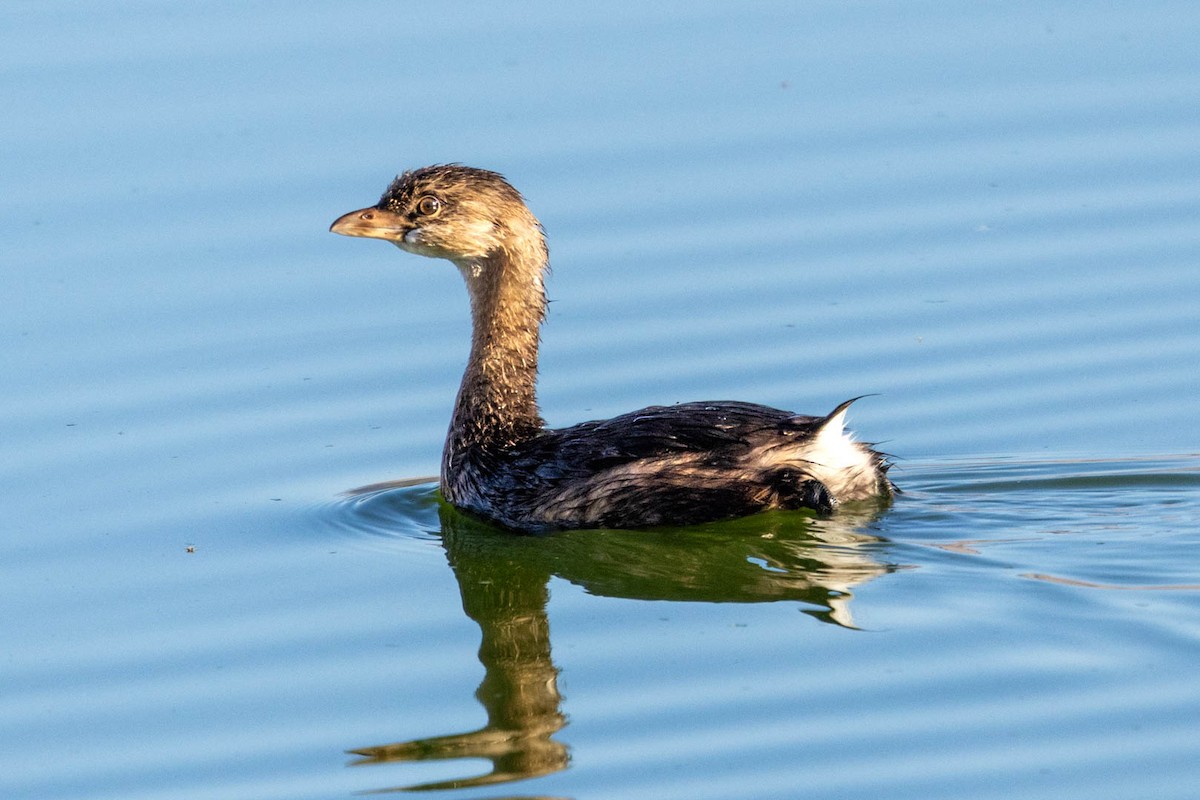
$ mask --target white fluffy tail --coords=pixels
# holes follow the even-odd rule
[[[879,495],[881,482],[886,483],[886,479],[881,477],[879,458],[869,447],[854,440],[852,433],[845,428],[845,416],[851,404],[861,398],[853,398],[841,404],[819,422],[815,435],[800,455],[807,462],[806,470],[824,485],[838,501],[860,499]]]

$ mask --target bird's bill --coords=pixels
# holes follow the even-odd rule
[[[347,236],[385,239],[390,240],[402,240],[411,225],[400,215],[388,210],[375,207],[369,207],[347,213],[335,220],[330,227],[331,232]]]

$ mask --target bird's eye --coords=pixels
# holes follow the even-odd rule
[[[432,216],[438,213],[443,205],[438,198],[430,195],[426,195],[419,199],[416,205],[416,209],[418,213],[424,216]]]

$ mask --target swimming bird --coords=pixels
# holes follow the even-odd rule
[[[330,225],[332,233],[385,240],[410,253],[455,263],[467,285],[473,324],[470,354],[454,407],[441,462],[440,489],[448,503],[513,530],[533,532],[581,528],[635,528],[699,523],[748,515],[770,509],[810,509],[829,514],[841,502],[893,496],[886,456],[851,437],[843,425],[851,400],[816,418],[747,402],[706,401],[649,407],[610,418],[557,429],[546,428],[536,398],[540,329],[547,307],[544,279],[550,262],[544,230],[518,191],[497,172],[454,164],[427,166],[398,175],[375,205],[342,215]]]

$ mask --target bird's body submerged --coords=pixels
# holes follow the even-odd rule
[[[448,502],[514,529],[524,530],[688,524],[741,516],[773,508],[831,511],[840,501],[892,496],[885,458],[867,446],[853,441],[842,425],[848,401],[825,417],[809,417],[754,404],[724,401],[658,406],[561,429],[546,429],[539,413],[535,395],[539,333],[546,303],[542,280],[549,261],[542,229],[517,192],[497,173],[454,165],[426,167],[397,177],[377,205],[344,215],[330,229],[342,234],[387,239],[407,251],[454,261],[467,283],[473,315],[472,346],[443,453],[440,487]]]

